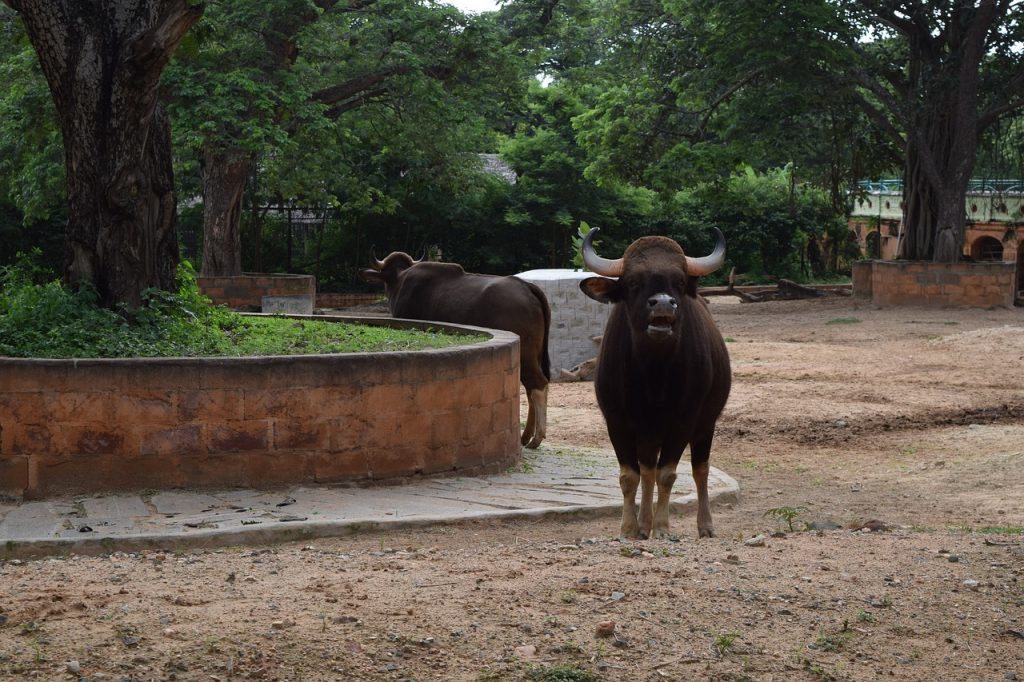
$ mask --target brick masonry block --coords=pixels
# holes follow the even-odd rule
[[[202,446],[202,430],[200,424],[188,424],[153,430],[144,426],[137,427],[137,434],[139,441],[139,453],[144,456],[173,456],[194,455],[206,450]]]
[[[138,452],[138,445],[136,439],[136,435],[132,429],[116,423],[108,423],[106,428],[102,428],[101,423],[77,424],[65,424],[57,424],[63,448],[73,454],[95,455],[99,454],[112,455],[118,454],[128,456]]]
[[[333,452],[320,452],[310,453],[309,458],[314,478],[318,482],[364,481],[370,478],[371,467],[367,450],[361,447],[351,447],[345,450]]]
[[[315,472],[312,458],[309,452],[304,450],[297,451],[257,452],[248,453],[245,457],[246,465],[245,479],[250,481],[252,486],[263,486],[278,485],[296,481],[305,482],[315,482]]]
[[[207,423],[203,425],[206,446],[208,453],[265,451],[270,449],[270,422],[266,420],[243,420],[238,421],[219,423]]]
[[[422,473],[425,465],[425,450],[415,444],[402,445],[397,444],[390,447],[371,450],[368,457],[371,478],[376,480],[392,478]]]
[[[244,418],[244,392],[239,389],[207,389],[178,393],[176,403],[178,420],[182,422],[205,421],[225,421],[238,420]]]
[[[108,398],[111,402],[114,420],[122,423],[133,424],[166,425],[177,424],[178,418],[175,396],[171,391],[156,390],[148,393],[140,391],[133,394],[112,393]]]
[[[0,494],[19,498],[29,486],[29,458],[25,456],[5,457],[0,456]]]
[[[53,407],[54,398],[49,394],[37,391],[30,392],[24,391],[9,393],[0,393],[0,423],[20,423],[24,424],[39,423],[44,424],[51,421],[55,418]]]
[[[4,425],[3,440],[4,454],[22,455],[46,454],[61,451],[59,437],[50,426],[38,424],[15,424]]]
[[[304,419],[275,419],[273,423],[273,450],[293,449],[312,450],[324,450],[329,447],[331,439],[329,424],[325,421],[312,422]]]

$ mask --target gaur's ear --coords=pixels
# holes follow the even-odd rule
[[[580,281],[579,286],[582,292],[593,300],[604,303],[615,303],[621,300],[619,281],[602,277],[591,277]]]
[[[369,269],[365,269],[360,271],[359,275],[362,280],[366,282],[377,283],[384,283],[385,281],[383,274],[377,270]]]

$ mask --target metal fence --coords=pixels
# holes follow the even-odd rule
[[[1024,194],[1024,179],[975,179],[968,182],[967,192],[973,194]],[[862,192],[870,194],[902,194],[903,188],[903,180],[898,178],[890,179],[866,180],[858,182],[858,189]]]

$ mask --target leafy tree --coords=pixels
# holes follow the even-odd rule
[[[680,186],[726,176],[743,163],[764,170],[792,161],[801,175],[829,188],[836,212],[845,210],[845,191],[848,181],[874,172],[879,158],[887,166],[899,157],[873,134],[865,119],[834,85],[835,64],[845,58],[834,37],[850,30],[837,19],[835,10],[821,0],[752,3],[741,0],[676,0],[654,3],[630,3],[623,1],[610,3],[601,21],[608,45],[594,106],[575,121],[581,143],[590,153],[589,174],[601,178],[619,178],[669,195]]]
[[[459,131],[462,140],[480,138],[478,119],[486,109],[497,111],[495,92],[507,88],[519,72],[510,73],[492,19],[465,17],[452,7],[385,0],[316,0],[276,0],[275,12],[251,0],[231,0],[210,9],[210,26],[197,35],[197,46],[176,64],[175,81],[182,139],[201,156],[204,179],[204,243],[202,271],[206,274],[238,274],[241,269],[241,214],[246,182],[258,176],[263,187],[249,187],[282,205],[284,198],[327,208],[387,211],[396,205],[383,199],[373,174],[357,172],[367,125],[379,126],[385,118],[389,128],[424,134],[398,146],[422,158],[456,138],[440,129],[443,125]],[[394,137],[377,129],[370,136],[391,138],[380,157],[398,154]],[[459,150],[448,148],[446,157]],[[358,110],[357,120],[348,115]]]
[[[862,27],[864,35],[876,38],[869,46],[854,41],[848,45],[861,59],[850,72],[861,90],[858,101],[883,131],[904,147],[904,227],[899,256],[910,259],[956,260],[962,251],[966,213],[966,189],[975,167],[980,136],[1002,118],[1024,108],[1024,55],[1019,48],[1024,35],[1024,4],[1018,0],[903,2],[888,0],[861,0],[843,3],[850,20]]]
[[[532,85],[530,92],[530,118],[521,124],[517,134],[501,146],[503,156],[518,173],[518,181],[511,191],[504,221],[509,227],[508,233],[516,236],[524,247],[519,249],[518,260],[522,267],[566,267],[572,262],[572,238],[582,221],[605,229],[609,239],[628,243],[634,237],[658,230],[660,213],[654,194],[648,189],[613,180],[600,183],[586,175],[587,157],[577,142],[572,122],[585,111],[585,105],[572,86],[555,83],[548,86]]]
[[[7,40],[0,40],[0,80],[7,86],[0,90],[0,264],[12,263],[19,252],[27,253],[36,247],[42,250],[38,259],[54,272],[62,268],[63,232],[67,207],[63,161],[63,149],[52,100],[34,51],[17,16],[5,6],[0,5],[0,34]]]
[[[90,4],[63,0],[4,0],[20,17],[36,53],[54,101],[64,145],[68,204],[66,281],[73,285],[94,285],[103,304],[140,304],[142,290],[152,287],[173,288],[178,252],[176,237],[176,207],[171,156],[169,122],[157,99],[160,74],[177,45],[204,10],[186,0],[104,0]]]
[[[694,250],[702,246],[712,248],[707,226],[718,226],[728,242],[726,274],[731,267],[757,280],[767,276],[805,279],[825,272],[829,266],[820,247],[824,243],[840,250],[847,231],[842,217],[833,214],[826,190],[807,183],[795,183],[791,165],[761,174],[749,167],[723,180],[701,183],[690,189],[680,191],[674,198],[675,211],[681,223],[674,237]]]

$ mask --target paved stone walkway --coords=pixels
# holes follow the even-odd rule
[[[618,485],[618,467],[612,451],[590,450],[546,444],[536,451],[527,451],[517,470],[489,476],[424,479],[397,485],[350,487],[306,485],[274,490],[171,490],[57,498],[19,503],[0,503],[0,558],[50,555],[73,552],[86,554],[158,548],[168,550],[216,546],[269,543],[474,520],[537,517],[562,514],[619,515],[622,501]],[[735,501],[739,489],[735,479],[712,467],[709,485],[712,502]],[[674,509],[695,513],[696,496],[691,477],[681,472],[675,486]]]

